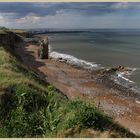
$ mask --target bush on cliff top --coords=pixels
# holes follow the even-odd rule
[[[46,123],[45,116],[45,111],[47,107],[48,102],[47,97],[47,95],[40,93],[34,89],[31,88],[27,86],[15,86],[14,88],[13,86],[10,94],[5,101],[1,106],[0,110],[0,115],[1,125],[4,127],[7,134],[7,137],[41,137],[46,134],[45,133],[46,128],[45,121]]]

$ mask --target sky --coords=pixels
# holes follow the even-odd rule
[[[26,2],[20,3],[2,3],[1,1],[0,6],[0,26],[4,26],[10,28],[55,28],[76,29],[98,28],[140,28],[140,3],[117,2],[113,3],[109,2],[101,3],[56,3],[24,3]]]

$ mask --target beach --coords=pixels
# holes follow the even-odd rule
[[[87,29],[89,30],[84,30],[80,32],[76,31],[73,33],[70,29],[69,32],[63,32],[63,29],[58,32],[54,31],[51,34],[51,30],[47,34],[40,34],[40,36],[45,36],[47,35],[49,37],[49,41],[51,54],[50,54],[52,57],[59,58],[67,59],[67,61],[71,61],[70,63],[76,64],[86,68],[91,69],[103,67],[107,68],[121,66],[128,67],[133,70],[129,73],[124,73],[123,76],[124,77],[123,82],[121,76],[118,80],[118,83],[125,85],[130,88],[130,86],[135,86],[135,85],[140,88],[140,67],[139,63],[140,51],[139,43],[140,45],[140,30],[130,29]],[[129,80],[132,81],[131,83],[127,81]],[[133,81],[136,84],[131,84]]]
[[[98,70],[92,71],[85,70],[78,67],[67,64],[65,60],[61,59],[58,59],[50,57],[49,59],[44,59],[42,60],[38,58],[37,54],[38,46],[31,43],[26,43],[21,47],[19,47],[15,49],[16,54],[20,57],[23,62],[39,76],[43,80],[50,83],[54,86],[60,91],[69,99],[71,100],[79,98],[89,102],[95,103],[98,108],[111,116],[118,122],[125,127],[129,129],[133,132],[137,134],[140,134],[140,106],[139,97],[137,93],[135,95],[133,91],[116,84],[112,81],[109,81],[105,74],[100,74],[102,73]]]

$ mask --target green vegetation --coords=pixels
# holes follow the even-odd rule
[[[0,28],[0,34],[8,34],[6,33],[7,29]]]
[[[12,32],[18,35],[25,37],[29,37],[31,35],[29,33],[24,30],[20,29],[10,29],[3,27],[1,27],[0,30],[0,34],[7,34],[8,32]]]
[[[102,113],[92,104],[78,100],[72,101],[68,100],[56,91],[54,87],[45,83],[36,77],[34,73],[30,71],[9,52],[0,47],[0,137],[136,137],[136,136],[117,124],[113,123],[113,119]]]
[[[11,32],[15,32],[14,33],[24,37],[30,37],[30,34],[24,30],[20,29],[10,29]]]

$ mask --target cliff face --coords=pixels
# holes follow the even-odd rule
[[[3,46],[10,46],[11,48],[15,48],[14,47],[16,43],[16,42],[21,41],[21,38],[19,36],[12,32],[6,32],[2,34],[0,34],[0,45]]]
[[[21,35],[18,34],[9,30],[6,30],[2,31],[4,30],[0,31],[0,46],[3,46],[9,49],[14,49],[14,48],[16,45],[16,43],[20,42],[24,39],[22,38],[27,36],[24,34],[24,36],[22,36],[22,33],[20,33]]]

